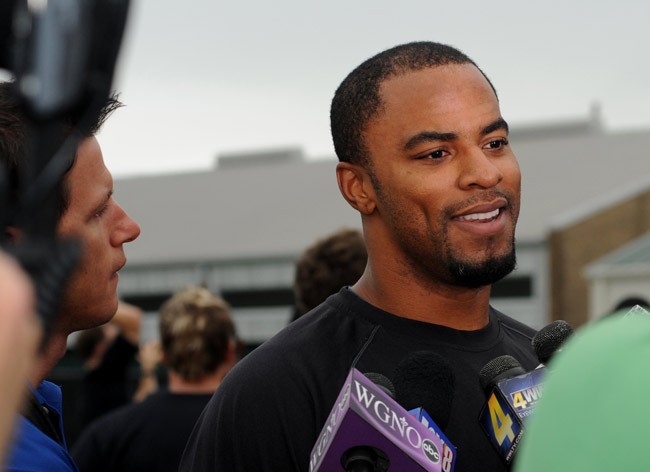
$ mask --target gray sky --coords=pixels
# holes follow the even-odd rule
[[[330,0],[315,3],[307,0],[241,1],[196,0],[184,3],[170,0],[132,0],[128,28],[119,62],[115,85],[127,107],[116,112],[99,136],[108,167],[118,176],[210,168],[217,154],[300,145],[309,159],[334,156],[329,131],[329,104],[334,91],[343,78],[363,60],[388,47],[415,40],[433,40],[453,45],[472,57],[487,74],[499,92],[503,117],[513,126],[564,119],[586,118],[593,103],[600,102],[604,123],[609,130],[650,128],[650,29],[650,3],[643,0],[574,0],[535,2],[523,0],[453,0],[448,2],[415,0]]]

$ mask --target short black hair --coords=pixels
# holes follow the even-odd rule
[[[330,114],[331,131],[335,150],[339,161],[365,165],[370,164],[368,151],[363,138],[363,134],[368,123],[382,107],[382,100],[380,94],[380,86],[386,79],[408,72],[433,67],[454,64],[472,64],[484,75],[496,95],[496,91],[490,81],[480,68],[467,56],[456,48],[441,43],[421,41],[399,45],[384,51],[368,59],[356,68],[345,78],[336,91],[331,105]]]

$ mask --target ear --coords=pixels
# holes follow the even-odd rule
[[[373,213],[376,208],[374,187],[373,186],[370,177],[367,172],[362,166],[345,162],[341,162],[337,165],[336,172],[338,184],[341,193],[349,204],[363,215],[369,215]]]

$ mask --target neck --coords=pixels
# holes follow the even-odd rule
[[[198,380],[189,381],[180,376],[177,372],[170,370],[168,372],[168,389],[171,393],[182,394],[209,394],[214,392],[220,384],[223,376],[219,370],[205,376]]]
[[[376,273],[370,260],[362,277],[352,288],[361,297],[376,307],[401,317],[444,326],[459,330],[469,331],[484,328],[489,322],[489,308],[490,286],[473,289],[452,286],[443,283],[423,282],[421,277],[417,277],[412,274],[384,269]]]
[[[31,377],[32,385],[36,388],[46,378],[57,363],[64,357],[67,346],[67,334],[57,332],[53,332],[44,348],[39,355],[35,374]]]

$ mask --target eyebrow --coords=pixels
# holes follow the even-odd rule
[[[498,130],[505,130],[509,134],[509,127],[507,123],[503,118],[500,118],[495,121],[482,129],[480,134],[484,136]]]
[[[443,141],[447,142],[456,140],[459,136],[455,133],[451,132],[424,131],[413,136],[405,143],[404,148],[406,150],[410,150],[422,143],[434,141]],[[509,127],[507,123],[502,117],[482,128],[479,135],[483,136],[498,130],[502,129],[509,133]]]

